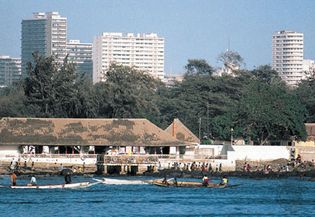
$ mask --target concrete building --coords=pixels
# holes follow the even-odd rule
[[[92,79],[93,68],[92,57],[92,43],[81,43],[80,40],[69,40],[67,44],[67,52],[69,60],[75,64],[77,73],[82,74],[84,73]]]
[[[22,75],[23,77],[27,76],[27,63],[33,61],[32,53],[37,52],[41,55],[49,56],[52,55],[56,56],[58,62],[62,62],[66,55],[67,37],[67,18],[60,16],[58,12],[50,12],[46,13],[38,12],[33,14],[33,18],[22,20],[22,30],[21,45],[22,67]]]
[[[304,48],[304,38],[303,33],[301,33],[290,31],[284,31],[274,32],[272,36],[272,68],[278,72],[281,77],[288,85],[293,86],[297,85],[301,80],[307,78],[303,70]]]
[[[93,46],[93,82],[96,83],[104,80],[104,75],[112,63],[116,63],[131,67],[133,66],[140,70],[147,72],[154,77],[163,80],[164,76],[164,39],[153,33],[149,34],[139,34],[135,35],[132,33],[122,34],[124,33],[110,33],[106,32],[101,35],[94,37]]]
[[[170,87],[175,85],[176,81],[177,82],[181,83],[183,81],[184,77],[184,75],[172,75],[168,74],[168,75],[166,74],[163,80],[163,81],[166,85],[166,86]]]
[[[311,77],[315,78],[314,76],[315,74],[315,64],[314,60],[306,59],[304,59],[303,62],[303,71],[307,77]]]
[[[19,80],[21,77],[21,59],[19,58],[14,58],[7,56],[0,56],[0,87],[10,86],[11,85],[15,82]]]

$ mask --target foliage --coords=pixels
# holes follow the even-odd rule
[[[0,94],[0,117],[15,117],[24,116],[22,115],[26,113],[25,105],[24,107],[24,101],[25,99],[23,87],[21,83],[19,83],[12,86],[1,89]]]
[[[304,140],[306,135],[304,123],[306,116],[308,121],[315,121],[315,84],[314,80],[303,81],[297,89],[290,89],[281,80],[277,73],[268,66],[261,66],[252,71],[242,70],[233,70],[233,76],[225,75],[219,77],[213,76],[213,68],[203,59],[190,59],[185,67],[186,71],[183,81],[170,87],[166,86],[146,73],[131,67],[113,64],[105,74],[105,82],[94,84],[87,77],[76,72],[74,67],[66,57],[62,64],[56,62],[53,57],[45,57],[34,54],[34,64],[29,64],[29,76],[18,84],[0,91],[0,117],[10,116],[15,117],[23,116],[40,117],[66,117],[93,118],[97,117],[112,118],[146,118],[165,129],[175,118],[179,118],[193,133],[207,139],[219,139],[230,140],[232,127],[234,137],[242,137],[260,145],[268,144],[274,140],[290,139],[294,137]],[[239,65],[243,59],[235,53],[229,53],[222,56],[222,60],[235,62]]]
[[[227,68],[233,71],[237,70],[235,69],[240,69],[240,68],[244,63],[244,61],[240,54],[238,52],[230,50],[226,50],[228,51],[221,53],[218,57],[218,61],[222,62],[225,68]]]
[[[234,125],[236,129],[242,129],[238,131],[243,133],[239,136],[252,138],[251,139],[257,144],[263,145],[268,143],[268,141],[273,140],[285,139],[290,140],[293,135],[299,139],[306,139],[306,133],[304,125],[306,112],[305,107],[301,105],[297,96],[284,85],[274,84],[267,84],[260,81],[254,80],[245,88],[243,96],[233,111],[236,115],[234,121]]]
[[[149,75],[145,73],[129,67],[120,65],[112,65],[106,73],[106,82],[96,84],[99,107],[98,111],[100,116],[112,118],[128,118],[145,117],[153,113],[157,112],[157,107],[152,101],[156,89],[159,83]]]
[[[185,67],[186,71],[186,75],[212,75],[213,71],[212,65],[211,67],[206,60],[202,59],[189,59],[187,64]]]
[[[305,105],[308,115],[307,114],[307,119],[306,121],[310,123],[314,123],[315,121],[315,80],[314,78],[310,78],[301,82],[298,87],[294,90],[298,96],[301,101],[301,104]]]

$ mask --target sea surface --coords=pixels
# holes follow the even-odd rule
[[[240,184],[238,187],[222,189],[198,188],[184,188],[160,187],[147,184],[145,185],[108,185],[98,184],[85,189],[50,189],[45,190],[35,189],[18,189],[0,188],[0,216],[6,217],[13,216],[31,217],[44,216],[148,216],[296,216],[315,216],[315,182],[304,180],[298,178],[276,179],[244,179],[231,177],[230,184]],[[37,180],[39,184],[52,184],[63,183],[63,177],[39,177]],[[73,177],[73,182],[90,181],[94,181],[90,177]],[[9,186],[9,176],[2,176],[0,179],[0,185]],[[140,180],[150,179],[150,177],[128,177],[127,179],[135,180],[142,179]],[[25,184],[30,180],[19,178],[17,184]],[[214,179],[213,182],[219,182],[219,180]]]

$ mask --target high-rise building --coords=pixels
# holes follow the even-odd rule
[[[8,56],[0,56],[0,87],[9,86],[13,84],[15,82],[21,79],[21,59],[19,58],[12,58]]]
[[[301,33],[290,31],[280,31],[278,32],[274,32],[272,38],[272,68],[277,71],[283,80],[287,82],[288,85],[294,86],[298,84],[302,79],[305,79],[305,74],[303,71],[304,47],[304,38],[303,33]]]
[[[305,74],[305,76],[315,78],[314,76],[315,74],[315,61],[313,60],[308,59],[304,59],[303,62],[303,71]]]
[[[67,37],[67,18],[60,16],[58,12],[50,12],[46,13],[38,12],[37,13],[33,13],[33,17],[30,19],[26,19],[22,20],[22,30],[21,45],[22,67],[22,75],[25,76],[27,75],[27,64],[33,61],[32,53],[38,52],[40,55],[51,56],[51,55],[55,56],[58,62],[62,62],[66,55]]]
[[[67,50],[68,58],[70,62],[74,63],[76,70],[77,73],[82,74],[84,73],[92,79],[93,68],[92,57],[92,43],[81,43],[80,40],[69,40],[67,44]]]
[[[129,33],[125,34],[121,33],[107,33],[94,37],[93,46],[93,82],[96,83],[100,81],[104,81],[104,76],[109,67],[112,63],[116,63],[136,68],[146,72],[156,78],[163,80],[164,76],[164,39],[153,33],[147,34],[137,34]]]

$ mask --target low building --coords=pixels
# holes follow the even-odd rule
[[[10,161],[13,157],[27,161],[31,161],[52,163],[56,162],[78,164],[88,163],[92,164],[97,162],[103,166],[126,166],[124,165],[143,166],[152,166],[158,163],[158,158],[151,158],[155,156],[171,158],[179,158],[185,155],[185,151],[186,143],[178,140],[146,119],[76,119],[54,118],[2,118],[0,121],[0,160],[5,160]],[[125,156],[129,156],[128,160]]]

